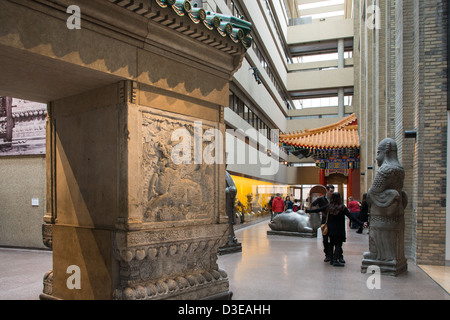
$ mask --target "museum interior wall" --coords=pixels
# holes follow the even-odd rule
[[[367,190],[371,185],[377,169],[375,160],[377,145],[384,137],[392,137],[397,141],[399,152],[399,159],[406,170],[405,187],[409,199],[405,214],[405,248],[407,257],[418,263],[444,265],[446,258],[446,235],[450,232],[446,227],[447,172],[447,110],[448,98],[447,83],[448,3],[443,1],[378,1],[376,7],[371,3],[355,2],[355,9],[361,19],[355,19],[355,67],[355,90],[356,112],[360,121],[361,146],[362,188]],[[367,21],[377,23],[367,25]],[[369,7],[378,9],[374,12]]]
[[[124,30],[115,43],[117,50],[110,50],[110,34],[89,19],[83,26],[85,38],[81,39],[63,27],[67,16],[62,9],[50,20],[51,10],[32,2],[32,10],[22,10],[17,1],[3,1],[0,17],[6,26],[0,33],[1,65],[4,74],[1,93],[13,95],[18,92],[17,83],[21,83],[21,97],[43,102],[61,102],[62,97],[73,97],[82,93],[86,100],[97,99],[86,92],[95,89],[105,93],[111,85],[129,77],[148,84],[137,91],[139,104],[210,121],[223,123],[226,128],[247,130],[256,128],[230,108],[217,112],[217,105],[227,106],[227,95],[232,92],[241,99],[266,126],[282,131],[311,128],[335,122],[335,118],[300,119],[307,116],[333,115],[339,112],[338,106],[315,110],[288,110],[269,73],[261,62],[260,48],[255,43],[263,44],[264,52],[276,53],[268,60],[281,80],[290,79],[290,86],[295,90],[302,76],[288,73],[301,71],[299,66],[288,66],[284,59],[279,39],[269,25],[270,15],[260,2],[248,1],[244,11],[255,23],[255,41],[246,53],[240,69],[233,75],[231,84],[206,93],[197,87],[183,87],[182,83],[194,75],[201,78],[211,70],[197,62],[187,67],[191,61],[176,55],[177,46],[157,48],[149,56],[146,51],[152,41],[162,41],[162,35],[147,35],[148,20],[129,11],[118,21],[114,15],[108,22],[119,21],[117,28]],[[399,158],[406,170],[405,187],[410,200],[406,209],[405,249],[408,258],[418,262],[442,265],[449,256],[448,241],[450,230],[446,228],[447,168],[447,63],[448,9],[445,1],[411,1],[406,2],[381,0],[362,3],[354,0],[356,16],[352,33],[346,21],[345,36],[355,36],[353,59],[345,61],[346,73],[351,72],[339,85],[354,85],[353,105],[344,107],[344,114],[357,112],[361,143],[360,196],[370,187],[377,169],[375,160],[377,143],[387,136],[394,137],[399,147]],[[2,220],[1,229],[11,231],[0,234],[0,245],[42,248],[41,225],[47,204],[45,190],[45,156],[6,156],[0,158],[1,187]],[[270,161],[273,171],[261,172],[266,165],[231,164],[228,169],[237,176],[254,179],[253,185],[313,184],[318,182],[318,169],[311,167],[287,167],[279,162],[290,159],[284,151],[272,149],[269,153],[254,140],[223,134],[238,147],[233,154],[255,154],[266,163]],[[112,117],[116,102],[90,110],[82,108],[85,103],[78,102],[72,107],[91,115],[82,118],[70,112],[57,118],[69,128],[72,119],[80,120],[80,126],[97,127],[96,136],[106,132],[113,134],[114,127],[103,128],[97,119]],[[367,10],[373,3],[380,8],[380,28],[366,28]],[[205,1],[204,5],[227,14],[232,14],[227,1]],[[17,31],[31,26],[42,36],[42,44],[33,35],[19,35]],[[170,73],[167,78],[155,68],[143,69],[154,59]],[[96,43],[106,54],[103,60],[96,60],[96,52],[90,49],[90,43]],[[214,75],[206,79],[224,78],[229,73],[216,71],[232,61],[217,64]],[[78,198],[86,200],[91,191],[86,184],[86,190],[79,190]],[[254,80],[253,67],[258,67],[263,86]],[[417,131],[416,139],[405,138],[404,133],[408,130]],[[304,36],[307,41],[317,41],[317,35],[312,32]],[[315,89],[322,87],[319,74],[315,74]],[[145,51],[133,46],[147,40]],[[291,43],[306,41],[291,38],[298,26],[290,31]],[[19,22],[12,17],[19,12],[24,17]],[[280,31],[287,38],[289,28],[283,26]],[[79,39],[83,49],[78,52],[74,46]],[[104,141],[98,140],[91,147],[102,147]],[[162,57],[166,49],[170,51],[168,60]],[[115,88],[108,96],[115,99],[117,93]],[[39,206],[33,206],[31,199],[39,199]],[[216,59],[202,55],[208,63]],[[59,171],[68,173],[60,162]],[[25,227],[21,221],[34,221]],[[88,13],[95,15],[95,4]],[[51,33],[60,27],[61,34]],[[189,96],[182,104],[177,100]],[[207,95],[208,102],[199,103]],[[26,185],[19,185],[18,181],[27,181]],[[281,20],[285,15],[279,12]],[[89,136],[79,137],[88,140]]]
[[[42,219],[45,213],[46,203],[46,191],[45,187],[46,173],[46,165],[45,156],[40,155],[38,156],[26,156],[0,157],[0,196],[1,212],[0,235],[0,246],[47,249],[42,242]]]

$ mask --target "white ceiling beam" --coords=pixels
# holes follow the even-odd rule
[[[328,0],[296,0],[297,2],[297,6],[300,5],[309,4],[323,2]]]
[[[342,5],[336,5],[321,7],[309,9],[300,10],[300,16],[308,16],[313,15],[322,14],[330,12],[343,11],[345,10],[344,4],[340,4]]]

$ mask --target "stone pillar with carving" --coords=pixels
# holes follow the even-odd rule
[[[229,81],[240,66],[251,40],[247,22],[229,16],[229,33],[221,29],[222,23],[215,24],[206,13],[190,8],[189,1],[136,0],[130,6],[109,1],[95,0],[85,4],[91,9],[89,17],[100,21],[90,29],[86,21],[78,38],[95,47],[96,42],[88,40],[101,38],[104,46],[119,54],[110,54],[102,75],[104,86],[51,102],[48,117],[47,148],[47,209],[43,229],[44,242],[53,248],[53,270],[45,275],[42,299],[113,299],[136,300],[186,299],[230,299],[232,295],[227,274],[217,264],[218,248],[228,240],[229,226],[226,211],[224,144],[225,135],[224,108],[229,102]],[[115,34],[115,29],[99,35],[94,33],[131,16],[127,23],[120,24],[120,28],[128,28],[126,32]],[[89,59],[103,61],[104,55],[93,49]],[[107,73],[118,69],[124,72],[123,81]],[[100,4],[108,9],[96,15]]]
[[[402,190],[405,173],[397,157],[397,144],[393,139],[387,138],[379,143],[377,155],[377,162],[380,167],[376,174],[372,185],[368,192],[368,201],[370,208],[369,222],[370,226],[369,241],[369,252],[364,253],[361,270],[364,274],[370,266],[376,266],[380,268],[382,274],[397,276],[407,270],[407,262],[404,252],[404,232],[405,226],[404,217],[404,213],[408,200],[406,192]]]

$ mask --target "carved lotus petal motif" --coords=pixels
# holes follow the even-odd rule
[[[183,289],[188,287],[189,285],[189,283],[187,279],[183,277],[178,277],[176,280],[180,289]]]
[[[132,260],[133,260],[134,256],[133,252],[130,250],[124,250],[121,252],[121,256],[124,261],[129,262]]]
[[[146,289],[144,287],[140,286],[138,286],[135,291],[136,293],[136,299],[144,299],[146,296]]]
[[[198,243],[191,243],[189,250],[190,252],[194,252],[198,247]]]
[[[161,294],[165,294],[167,293],[169,289],[166,283],[162,281],[157,281],[156,285],[158,293]]]
[[[209,272],[205,272],[201,275],[204,277],[207,282],[211,282],[213,279],[213,277]]]
[[[136,259],[139,261],[143,260],[144,258],[145,260],[146,254],[145,250],[141,249],[137,250],[136,251]]]
[[[155,258],[158,252],[156,248],[152,248],[148,249],[148,258],[152,258],[151,259]]]
[[[172,256],[176,254],[178,250],[177,246],[176,245],[172,245],[171,247],[170,245],[169,252],[171,256],[172,254]]]
[[[186,278],[190,285],[192,286],[196,285],[196,277],[193,275],[188,275]]]
[[[180,245],[180,248],[182,252],[186,252],[189,247],[190,246],[186,243],[184,243]]]
[[[168,250],[167,247],[161,247],[159,250],[160,256],[164,256],[166,255]]]
[[[123,292],[123,299],[126,300],[135,300],[135,291],[131,288],[126,288]]]
[[[177,289],[177,282],[171,279],[170,278],[167,282],[167,284],[169,291],[173,291]]]
[[[146,289],[147,291],[147,296],[151,297],[156,295],[157,293],[157,287],[153,284],[149,284]]]

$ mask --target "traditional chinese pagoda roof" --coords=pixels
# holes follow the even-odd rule
[[[360,149],[360,142],[358,132],[358,125],[356,115],[353,114],[336,123],[314,129],[307,129],[304,131],[294,133],[282,134],[280,136],[280,143],[285,145],[298,147],[308,149]]]
[[[212,37],[207,36],[200,30],[195,30],[183,24],[183,22],[177,21],[159,12],[161,8],[169,10],[173,12],[179,17],[184,17],[195,24],[203,27],[205,32],[220,36],[218,38],[229,38],[235,43],[241,45],[246,49],[250,47],[252,42],[252,38],[250,34],[252,25],[251,23],[232,16],[220,14],[200,8],[194,7],[189,0],[108,0],[114,3],[142,16],[147,17],[155,21],[165,25],[177,31],[199,39],[200,41],[214,44],[220,47],[220,43]]]

